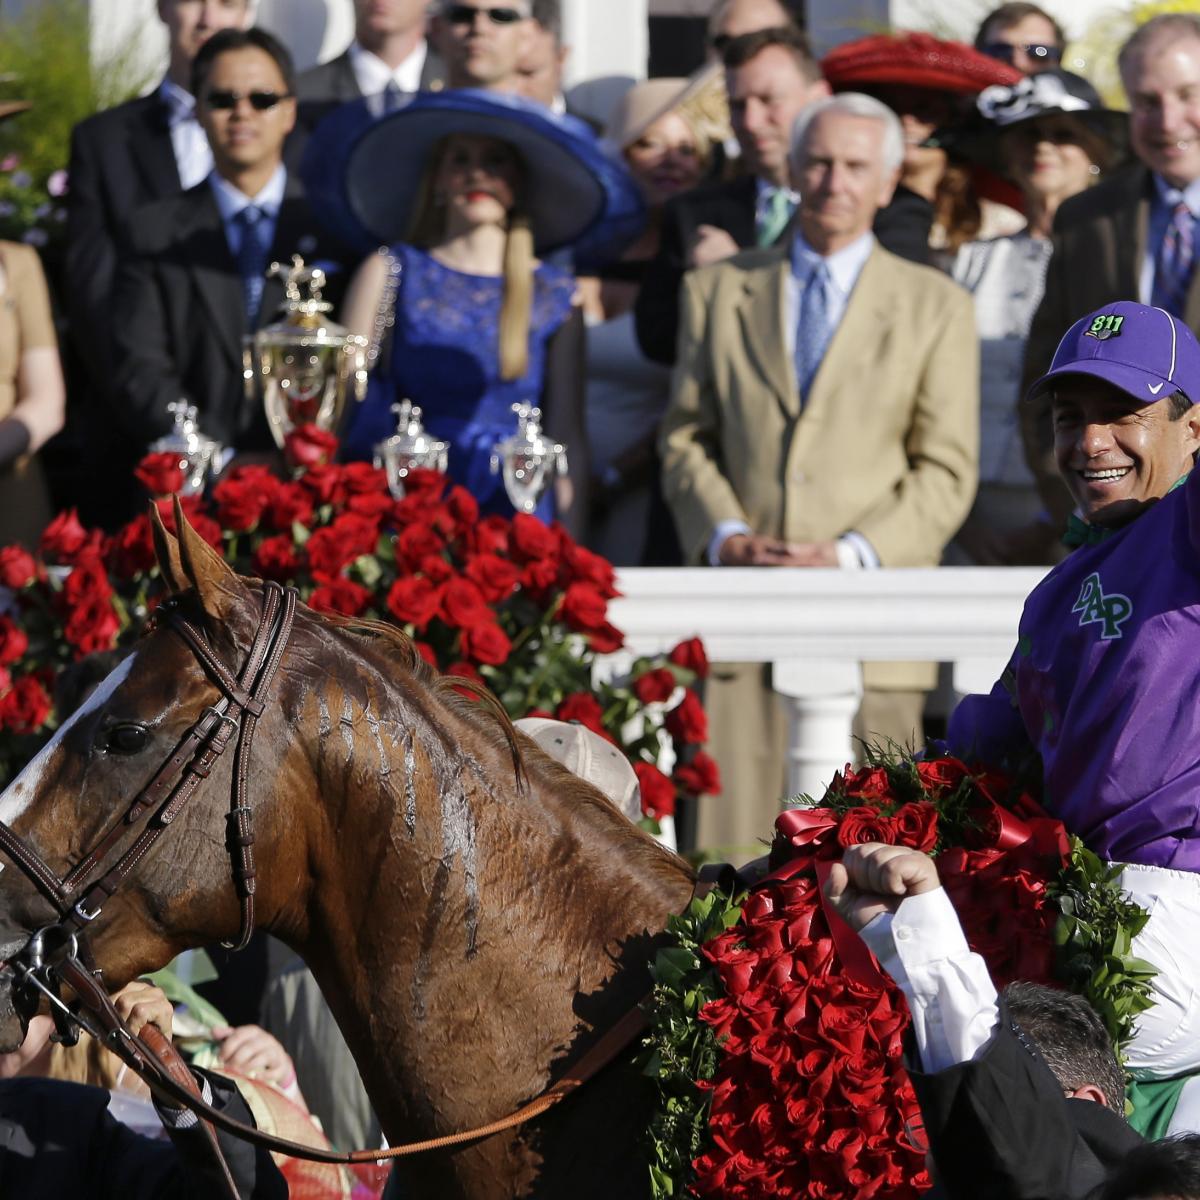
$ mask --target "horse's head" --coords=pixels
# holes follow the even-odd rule
[[[164,613],[0,796],[0,819],[32,853],[33,868],[8,846],[0,859],[0,1052],[20,1045],[28,1013],[14,995],[14,963],[36,931],[50,925],[83,933],[110,989],[138,972],[160,966],[185,946],[238,938],[242,908],[232,880],[227,825],[239,728],[246,716],[181,632],[181,624],[199,631],[216,659],[235,677],[242,671],[266,604],[265,594],[242,582],[191,528],[177,508],[178,541],[153,516],[160,569],[172,594]],[[279,713],[264,713],[258,747],[279,741]],[[180,801],[179,784],[190,776],[189,762],[206,772]],[[206,762],[204,748],[227,737],[228,749]],[[135,849],[153,828],[161,830],[142,855]],[[48,870],[39,886],[37,860]],[[95,885],[112,883],[112,895]],[[265,761],[256,750],[256,769]]]

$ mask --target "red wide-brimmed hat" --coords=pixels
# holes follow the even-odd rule
[[[1023,77],[1021,72],[962,43],[942,40],[925,33],[908,33],[897,35],[874,35],[843,44],[830,51],[820,62],[826,81],[837,92],[873,85],[897,85],[925,88],[960,95],[973,95],[992,85],[1018,83]]]

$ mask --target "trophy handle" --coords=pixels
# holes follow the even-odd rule
[[[245,399],[251,403],[255,402],[256,398],[255,374],[256,375],[255,355],[252,341],[248,338],[243,345],[243,382]]]

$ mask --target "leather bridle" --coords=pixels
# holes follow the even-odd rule
[[[253,814],[246,795],[255,730],[291,634],[298,596],[296,590],[270,582],[264,584],[261,617],[248,655],[237,677],[223,664],[202,630],[183,615],[173,598],[162,605],[155,617],[184,639],[221,695],[217,703],[206,707],[182,738],[171,755],[134,799],[122,817],[61,880],[37,852],[6,824],[0,821],[0,852],[6,855],[54,908],[59,921],[37,932],[17,958],[24,970],[17,973],[27,985],[30,971],[41,972],[46,983],[47,948],[60,944],[77,946],[84,961],[90,960],[84,938],[88,929],[128,877],[175,820],[236,736],[236,748],[226,840],[231,858],[232,877],[240,905],[240,933],[228,947],[238,951],[246,946],[254,929],[255,872]],[[134,841],[91,883],[117,845],[145,818],[144,825]],[[60,1033],[71,1041],[74,1036],[60,1025]]]

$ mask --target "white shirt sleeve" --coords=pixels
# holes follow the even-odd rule
[[[711,566],[720,566],[720,550],[725,541],[736,534],[751,534],[752,530],[746,523],[738,520],[727,520],[719,522],[710,540],[707,553],[708,561]]]
[[[943,888],[902,900],[895,914],[879,914],[859,934],[905,996],[909,1006],[919,1060],[926,1073],[935,1073],[975,1058],[990,1041],[999,1020],[998,997],[982,957],[970,951],[956,913]]]

